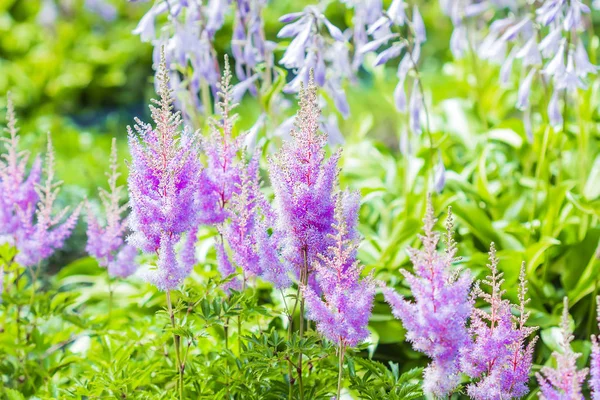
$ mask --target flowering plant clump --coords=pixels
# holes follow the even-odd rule
[[[483,292],[478,281],[473,292],[473,297],[480,298],[489,304],[490,312],[477,308],[473,308],[469,331],[472,340],[461,351],[461,367],[466,374],[479,380],[468,385],[467,392],[473,399],[504,399],[519,398],[528,393],[528,381],[536,338],[526,344],[528,338],[537,328],[524,326],[530,314],[525,311],[527,284],[523,264],[521,268],[519,292],[519,317],[512,317],[510,301],[501,298],[505,292],[501,287],[504,281],[502,272],[498,272],[498,261],[495,246],[492,242],[489,255],[491,276],[480,282],[490,287],[491,293]]]
[[[47,258],[56,250],[60,248],[75,226],[81,209],[79,204],[68,218],[69,207],[65,207],[57,214],[53,213],[54,205],[60,190],[61,182],[54,182],[54,167],[55,159],[50,135],[48,135],[47,153],[43,172],[40,159],[36,158],[30,171],[27,176],[27,164],[29,153],[18,149],[20,139],[13,106],[9,96],[7,117],[8,123],[5,131],[9,134],[9,138],[2,138],[6,152],[2,156],[0,163],[0,183],[2,190],[0,197],[1,206],[0,217],[1,224],[0,229],[2,242],[7,242],[16,247],[18,251],[15,260],[23,266],[33,266]],[[44,171],[45,180],[41,182]]]
[[[419,236],[424,246],[424,250],[410,249],[410,255],[414,268],[414,273],[402,271],[408,282],[414,297],[414,301],[406,300],[390,288],[384,287],[383,291],[386,301],[391,305],[394,316],[401,319],[407,331],[407,340],[411,342],[415,350],[423,352],[432,359],[432,363],[424,371],[424,391],[436,396],[446,396],[458,386],[460,380],[459,369],[459,353],[469,342],[466,324],[473,306],[469,296],[472,279],[468,272],[457,273],[452,267],[457,250],[451,234],[453,216],[449,213],[445,254],[438,254],[437,249],[439,234],[433,231],[436,220],[430,199],[424,221],[424,236]]]
[[[0,2],[0,95],[11,89],[28,135],[20,134],[11,95],[7,100],[6,127],[0,146],[0,399],[76,398],[262,400],[429,400],[586,399],[600,399],[599,285],[600,235],[599,36],[600,0],[443,0],[439,2],[396,0],[45,0]],[[120,121],[139,108],[151,80],[157,95],[146,114],[125,130]],[[434,204],[448,206],[445,234],[438,232]],[[128,144],[126,176],[121,176],[117,148]],[[81,207],[86,207],[87,227],[76,225]],[[45,138],[49,126],[61,135]],[[101,150],[113,138],[110,156]],[[562,314],[561,328],[549,326]]]

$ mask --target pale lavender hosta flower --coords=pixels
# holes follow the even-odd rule
[[[577,369],[576,361],[581,355],[573,351],[571,347],[571,343],[574,338],[569,326],[568,300],[565,296],[563,313],[561,321],[561,332],[562,336],[561,347],[561,352],[555,351],[551,354],[557,363],[555,368],[544,366],[540,373],[535,373],[540,387],[540,399],[544,400],[565,399],[574,400],[585,399],[582,393],[582,386],[587,376],[588,372],[587,368],[580,370]]]
[[[490,311],[474,308],[471,317],[469,331],[471,338],[470,343],[461,350],[461,370],[476,381],[467,386],[467,392],[474,400],[483,400],[520,398],[529,392],[528,383],[536,337],[527,344],[528,337],[538,328],[524,326],[530,314],[525,311],[527,290],[524,263],[521,268],[519,290],[519,317],[513,317],[511,310],[512,306],[510,302],[502,297],[505,292],[502,288],[503,274],[497,270],[498,260],[493,242],[490,249],[490,273],[482,283],[490,287],[491,293],[483,292],[478,281],[472,296],[477,297],[489,304]]]
[[[366,45],[369,41],[369,36],[367,32],[368,28],[380,19],[383,14],[383,4],[382,0],[342,0],[348,7],[354,9],[353,18],[353,23],[352,38],[354,49],[355,49],[352,62],[352,68],[356,71],[360,68],[364,60],[364,52],[357,51]],[[383,34],[383,29],[376,35]]]
[[[114,21],[117,17],[117,10],[115,6],[106,0],[85,0],[85,8],[90,11],[98,15],[102,18],[107,21]]]
[[[156,267],[144,273],[144,277],[158,288],[167,291],[174,289],[188,276],[195,263],[194,248],[198,223],[207,217],[199,195],[201,188],[211,184],[203,173],[199,158],[199,147],[193,134],[186,129],[180,130],[181,120],[179,112],[173,112],[172,91],[169,86],[169,76],[165,60],[163,56],[157,77],[161,81],[159,93],[160,101],[153,100],[154,105],[149,106],[155,127],[136,119],[135,131],[129,127],[129,145],[132,158],[128,183],[131,213],[128,222],[133,234],[128,237],[128,243],[145,252],[157,254],[158,260]]]
[[[0,164],[0,242],[4,243],[8,242],[19,250],[14,260],[23,266],[33,266],[47,258],[62,246],[71,233],[77,222],[81,207],[79,205],[68,217],[69,207],[64,208],[56,214],[53,213],[55,204],[62,182],[54,182],[54,152],[49,134],[45,166],[45,178],[42,182],[42,166],[40,160],[36,157],[28,175],[27,164],[29,153],[18,149],[20,138],[16,124],[16,119],[12,102],[9,96],[8,102],[7,125],[6,131],[10,136],[2,139],[6,153],[2,154]]]
[[[214,35],[222,27],[229,4],[229,0],[211,0],[206,6],[200,7],[195,3],[187,0],[168,0],[155,3],[152,7],[142,18],[133,33],[140,35],[141,40],[145,42],[152,42],[154,49],[154,63],[157,67],[160,63],[161,51],[165,53],[166,61],[170,74],[170,85],[175,94],[175,104],[183,113],[185,120],[192,120],[198,111],[206,113],[208,105],[200,101],[200,92],[204,86],[211,88],[214,94],[220,76],[219,67],[213,45]],[[167,23],[158,30],[155,25],[159,16],[167,13]],[[179,78],[182,73],[183,79]]]
[[[320,131],[320,110],[318,106],[317,86],[311,75],[307,88],[302,90],[300,96],[300,108],[295,119],[295,127],[291,134],[291,140],[284,142],[283,146],[275,156],[269,159],[269,174],[275,197],[274,215],[275,219],[274,233],[279,241],[278,251],[281,255],[285,268],[304,284],[313,280],[312,267],[320,259],[318,254],[325,254],[332,243],[330,235],[333,231],[335,200],[335,185],[338,172],[337,163],[340,155],[337,151],[327,160],[325,150],[327,135]]]
[[[343,347],[353,347],[366,339],[370,335],[367,327],[371,313],[376,288],[371,276],[361,278],[362,267],[356,259],[356,252],[359,242],[359,238],[356,229],[358,214],[359,196],[355,193],[346,193],[337,194],[335,213],[334,233],[329,234],[334,243],[327,249],[327,253],[318,255],[320,259],[314,266],[319,286],[323,294],[322,297],[309,286],[303,286],[303,294],[306,301],[308,318],[316,322],[317,329],[325,338]]]
[[[384,46],[375,59],[374,66],[386,64],[387,62],[404,54],[398,66],[397,71],[398,82],[394,91],[394,101],[397,109],[402,112],[406,112],[408,107],[410,129],[415,134],[420,134],[422,130],[421,121],[424,116],[424,104],[423,94],[420,89],[418,77],[414,79],[409,103],[407,108],[406,90],[405,86],[409,72],[416,69],[420,56],[421,45],[426,41],[426,33],[424,21],[417,7],[412,8],[411,20],[405,12],[406,4],[401,0],[394,0],[385,13],[375,23],[371,25],[368,32],[373,36],[373,40],[363,45],[357,52],[364,54],[379,50]],[[409,25],[411,34],[408,39],[402,38],[399,33],[392,33],[393,28]]]
[[[411,289],[414,298],[412,301],[404,298],[390,288],[384,287],[383,291],[386,301],[390,304],[394,316],[401,320],[407,332],[406,337],[415,350],[425,353],[432,361],[424,372],[424,389],[426,393],[439,397],[444,397],[453,391],[460,382],[459,359],[460,350],[469,344],[469,339],[466,324],[473,306],[468,294],[473,280],[468,272],[457,273],[452,266],[456,253],[456,245],[452,238],[452,219],[450,211],[448,217],[445,255],[437,252],[439,234],[434,231],[435,220],[433,208],[429,199],[424,224],[424,235],[420,236],[424,250],[410,249],[410,256],[415,272],[402,271]]]
[[[110,171],[108,175],[109,190],[100,188],[100,198],[104,209],[106,222],[104,227],[94,215],[88,203],[87,210],[88,222],[87,235],[88,239],[86,251],[96,259],[101,267],[106,267],[110,276],[126,277],[134,273],[136,269],[135,258],[137,254],[137,248],[125,243],[123,237],[127,224],[126,220],[121,215],[127,209],[128,205],[120,205],[123,187],[117,185],[117,180],[120,174],[117,170],[117,158],[116,139],[113,139],[112,144],[110,162]]]
[[[293,38],[287,48],[280,62],[283,66],[294,71],[296,75],[284,88],[284,93],[299,93],[302,84],[307,85],[309,78],[310,72],[314,70],[314,78],[317,85],[323,88],[328,95],[332,98],[339,112],[345,117],[349,114],[348,106],[343,86],[344,81],[353,78],[353,70],[346,37],[342,31],[328,20],[318,6],[307,6],[303,11],[284,15],[280,18],[280,22],[287,24],[277,34],[277,38]],[[329,32],[328,36],[324,36],[324,32]]]

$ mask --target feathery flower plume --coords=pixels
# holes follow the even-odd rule
[[[137,254],[136,248],[128,244],[124,244],[123,235],[126,229],[127,221],[120,216],[128,208],[128,204],[120,205],[123,194],[123,187],[117,185],[117,180],[121,174],[118,172],[116,140],[114,137],[111,145],[110,172],[106,174],[108,178],[109,190],[100,188],[100,198],[105,212],[106,223],[104,227],[94,215],[88,203],[87,206],[88,225],[87,232],[88,239],[86,251],[98,260],[99,265],[108,269],[108,273],[112,276],[126,277],[132,274],[136,269],[135,258]]]
[[[63,246],[64,242],[76,225],[81,207],[80,204],[68,218],[69,207],[63,208],[58,214],[53,214],[54,204],[58,196],[62,182],[54,182],[54,154],[50,134],[48,140],[45,167],[45,181],[41,183],[42,172],[39,159],[35,160],[27,177],[26,166],[29,154],[27,151],[18,151],[19,137],[13,105],[9,97],[8,106],[8,122],[6,132],[10,134],[10,138],[2,138],[6,151],[0,162],[0,186],[2,190],[0,197],[0,226],[2,238],[1,242],[9,242],[19,250],[15,261],[24,266],[34,266]]]
[[[319,286],[323,294],[323,298],[308,285],[303,288],[309,319],[316,321],[318,331],[327,339],[344,347],[353,347],[368,337],[369,333],[367,327],[372,308],[375,291],[375,286],[371,277],[361,278],[362,267],[356,259],[356,251],[360,240],[356,233],[357,215],[359,196],[355,193],[342,192],[337,195],[335,212],[334,233],[328,234],[334,242],[328,249],[328,253],[319,255],[319,260],[314,266]]]
[[[317,330],[327,339],[337,344],[339,349],[339,370],[337,398],[339,398],[342,384],[344,358],[347,347],[353,347],[370,336],[367,327],[372,309],[376,287],[371,276],[361,278],[362,267],[356,258],[356,251],[360,240],[356,228],[358,220],[359,197],[357,193],[342,192],[337,194],[335,213],[334,233],[329,235],[335,243],[328,248],[328,254],[319,254],[320,260],[314,267],[323,296],[318,295],[309,285],[303,286],[303,295],[306,301],[308,318],[316,321]]]
[[[331,235],[333,231],[335,200],[334,188],[338,172],[337,165],[339,151],[333,154],[328,160],[325,156],[325,148],[327,141],[327,135],[318,130],[320,113],[317,97],[317,87],[312,74],[307,88],[302,90],[300,96],[300,108],[295,119],[295,128],[291,133],[291,140],[284,143],[282,149],[269,160],[269,173],[275,197],[274,212],[276,219],[274,228],[275,234],[280,240],[279,246],[286,269],[294,274],[303,285],[313,280],[312,268],[320,259],[318,254],[326,254],[332,243]]]
[[[201,187],[210,184],[203,173],[198,154],[199,147],[192,133],[186,129],[179,131],[181,120],[179,112],[173,112],[172,99],[172,91],[169,86],[169,76],[164,55],[160,63],[158,77],[160,81],[159,100],[152,100],[154,105],[150,105],[151,114],[156,126],[152,127],[136,118],[135,132],[128,126],[130,150],[132,157],[128,181],[131,213],[128,222],[133,234],[128,237],[128,243],[147,253],[156,253],[158,257],[157,268],[147,272],[146,279],[160,289],[167,291],[176,288],[191,271],[195,262],[194,251],[197,226],[204,216],[199,194]],[[181,247],[178,258],[175,247],[178,243]]]
[[[592,400],[600,400],[600,344],[598,341],[598,336],[594,335],[591,336],[592,346],[590,368],[590,375],[589,386],[591,390],[591,396]],[[600,296],[596,297],[597,309],[597,316],[598,324],[600,327]]]
[[[3,129],[10,136],[1,138],[5,150],[0,159],[0,234],[2,242],[8,242],[15,244],[17,232],[25,227],[22,221],[32,221],[39,198],[35,188],[40,181],[42,165],[40,157],[36,157],[28,174],[27,165],[30,155],[28,151],[19,151],[20,136],[12,100],[9,93],[7,100],[7,127]]]
[[[554,351],[552,355],[556,362],[556,369],[546,366],[542,368],[541,373],[536,373],[536,377],[540,386],[540,399],[544,400],[563,399],[575,400],[584,399],[582,392],[582,385],[586,378],[588,372],[587,368],[580,370],[577,369],[576,361],[581,355],[573,351],[570,344],[574,338],[569,327],[568,298],[564,296],[564,306],[561,323],[562,342],[561,343],[561,352]]]
[[[511,303],[502,297],[505,292],[501,287],[504,281],[502,272],[498,272],[498,262],[495,246],[492,242],[489,255],[491,273],[486,279],[476,284],[472,295],[485,301],[490,307],[490,313],[473,307],[469,332],[472,338],[471,343],[462,349],[461,365],[462,371],[472,378],[478,378],[477,382],[468,385],[467,390],[470,397],[477,400],[520,398],[529,392],[527,385],[536,338],[532,340],[526,345],[527,338],[538,328],[524,326],[530,314],[525,311],[527,290],[524,263],[521,268],[519,291],[519,318],[513,318],[511,311]],[[490,286],[491,293],[484,292],[481,288],[480,283]]]
[[[394,316],[400,319],[407,331],[407,340],[412,343],[414,349],[425,354],[433,360],[424,372],[424,391],[439,398],[447,395],[459,384],[459,351],[468,344],[467,320],[472,310],[472,303],[469,298],[469,291],[472,281],[471,275],[467,272],[457,273],[452,267],[452,263],[455,259],[456,247],[451,232],[453,226],[452,215],[449,209],[446,242],[446,251],[443,255],[437,252],[439,234],[433,230],[436,221],[432,204],[429,198],[424,223],[424,235],[420,236],[424,250],[410,249],[409,254],[414,267],[414,273],[403,270],[414,297],[413,301],[406,300],[390,288],[384,287],[383,291],[386,301],[390,304]]]

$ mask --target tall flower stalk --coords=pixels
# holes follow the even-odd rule
[[[136,119],[135,131],[129,127],[129,144],[132,157],[128,182],[131,213],[129,220],[129,226],[133,233],[128,238],[129,243],[146,253],[154,253],[158,259],[156,267],[143,273],[144,278],[166,293],[168,310],[173,329],[177,328],[171,298],[171,291],[178,287],[191,271],[195,263],[195,247],[197,227],[204,215],[200,196],[198,194],[202,185],[208,185],[199,160],[199,146],[193,134],[185,128],[180,132],[181,118],[179,112],[173,112],[172,90],[169,85],[169,75],[164,54],[161,58],[158,75],[160,100],[153,100],[150,108],[155,127]],[[183,377],[185,366],[181,361],[180,336],[174,333],[174,340],[179,378],[179,396],[183,399],[184,383]]]
[[[536,377],[540,386],[540,399],[544,400],[563,399],[577,400],[584,399],[582,392],[582,386],[587,376],[588,372],[587,368],[580,370],[577,369],[576,361],[581,355],[573,351],[571,347],[571,343],[574,338],[569,327],[568,298],[564,297],[564,305],[561,323],[561,329],[562,341],[560,342],[561,352],[556,351],[552,353],[552,357],[556,360],[556,368],[546,366],[542,368],[541,373],[536,373]]]
[[[339,368],[338,373],[337,399],[339,400],[342,386],[344,358],[347,348],[355,346],[370,335],[367,327],[371,313],[376,288],[371,276],[361,279],[362,266],[356,259],[356,252],[360,239],[357,231],[359,194],[344,192],[337,195],[335,214],[334,233],[329,235],[335,242],[328,248],[328,254],[320,254],[320,261],[315,264],[315,271],[322,296],[308,285],[303,287],[303,294],[307,303],[308,317],[316,322],[317,330],[327,339],[338,345]]]
[[[112,277],[126,277],[134,273],[136,268],[135,259],[138,249],[124,242],[124,234],[127,227],[127,220],[121,217],[128,207],[127,204],[120,205],[123,194],[123,186],[118,186],[117,181],[120,175],[118,168],[116,138],[113,138],[111,146],[110,165],[110,172],[107,173],[109,189],[99,188],[100,198],[104,211],[106,221],[104,227],[94,214],[89,204],[86,204],[88,222],[87,233],[88,241],[86,247],[86,251],[97,260],[99,265],[106,268],[109,288],[109,315],[111,314],[112,308],[113,295],[111,283]]]
[[[326,254],[333,241],[330,235],[334,232],[335,185],[338,172],[337,163],[340,153],[336,152],[327,160],[325,153],[327,135],[320,130],[317,85],[311,72],[307,88],[302,87],[300,94],[300,108],[295,119],[295,127],[290,134],[291,140],[284,142],[282,149],[269,160],[269,173],[275,197],[273,213],[274,229],[273,235],[278,239],[277,252],[286,271],[294,276],[298,283],[298,290],[294,306],[289,316],[294,315],[298,304],[300,308],[300,319],[299,334],[302,339],[304,332],[305,301],[301,288],[308,286],[316,289],[316,278],[313,266],[320,261],[320,254]],[[298,368],[300,397],[303,398],[302,363],[302,353],[299,353]]]
[[[505,292],[501,287],[504,282],[503,273],[498,271],[498,261],[495,246],[492,242],[489,254],[489,262],[490,274],[485,279],[477,283],[472,294],[474,298],[479,298],[489,305],[490,312],[473,307],[469,329],[470,343],[461,350],[461,363],[462,371],[478,381],[467,385],[467,392],[472,399],[481,400],[520,398],[529,392],[527,384],[532,363],[532,358],[537,337],[527,343],[526,341],[537,328],[525,326],[530,313],[524,309],[528,301],[525,296],[527,291],[524,262],[522,265],[519,280],[519,317],[513,317],[511,310],[512,306],[510,302],[502,297]],[[481,283],[489,286],[491,293],[484,292],[481,288]]]
[[[410,249],[409,254],[414,267],[414,273],[402,270],[415,298],[411,301],[404,298],[390,288],[384,287],[383,292],[385,299],[390,304],[394,316],[402,321],[407,333],[407,340],[412,343],[414,349],[425,354],[433,360],[424,371],[424,391],[432,396],[443,397],[451,393],[459,383],[459,353],[469,342],[466,324],[473,307],[469,295],[472,279],[468,272],[458,272],[452,267],[456,254],[456,246],[452,237],[453,221],[449,210],[446,240],[446,253],[440,254],[437,250],[440,235],[433,230],[436,221],[432,204],[429,197],[424,222],[424,235],[420,236],[423,246],[422,250]]]

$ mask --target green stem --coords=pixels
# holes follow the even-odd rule
[[[180,346],[180,336],[174,333],[173,335],[176,353],[177,366],[177,370],[179,375],[178,383],[179,391],[179,396],[180,400],[183,400],[184,384],[183,378],[184,370],[184,366],[181,361]],[[172,326],[175,331],[176,325],[174,313],[172,305],[170,290],[166,290],[166,294],[168,309],[169,314]]]
[[[208,84],[205,80],[201,80],[201,98],[205,113],[205,117],[207,117],[207,118],[213,114],[212,103],[211,99],[210,88]]]
[[[337,395],[336,400],[340,399],[342,385],[343,379],[343,365],[345,353],[345,347],[343,343],[344,342],[340,342],[339,349],[339,361],[338,378]]]
[[[530,210],[529,221],[529,230],[527,239],[525,243],[529,244],[533,231],[533,221],[535,216],[535,212],[537,207],[537,199],[539,188],[541,174],[543,170],[546,159],[546,154],[548,146],[550,128],[547,124],[544,134],[542,142],[542,146],[540,151],[539,160],[538,164],[536,165],[535,176],[535,187],[533,195],[533,204]]]
[[[304,399],[302,370],[303,364],[302,360],[303,358],[303,354],[301,350],[299,354],[298,365],[298,379],[300,396],[300,400]],[[301,286],[304,287],[308,284],[308,270],[307,253],[305,248],[303,251],[303,267],[301,273]],[[305,301],[303,295],[300,300],[299,332],[300,340],[302,340],[304,335],[304,323]],[[301,295],[301,290],[299,290],[297,294]]]
[[[237,317],[238,329],[238,352],[240,356],[242,352],[242,344],[241,340],[242,330],[241,316],[239,313]]]
[[[109,294],[108,313],[109,320],[110,320],[112,316],[113,300],[112,280],[110,275],[107,272],[107,277]]]

